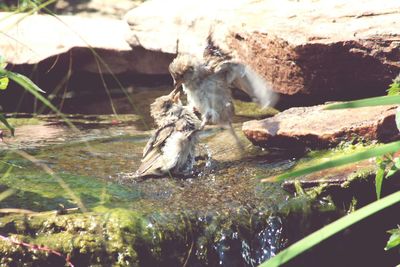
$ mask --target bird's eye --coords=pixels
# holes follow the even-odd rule
[[[170,102],[167,102],[165,105],[166,110],[167,109],[170,109],[172,105]]]

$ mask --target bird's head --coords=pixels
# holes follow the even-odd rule
[[[196,62],[195,57],[188,55],[178,55],[172,62],[169,66],[169,70],[174,81],[175,87],[179,87],[181,84],[189,81],[193,79],[195,74],[195,69],[198,63]]]
[[[165,95],[157,98],[155,100],[150,106],[150,111],[151,115],[154,119],[155,120],[157,125],[161,125],[162,123],[167,117],[175,115],[180,109],[182,105],[181,106],[180,97],[180,92],[179,90],[175,88],[169,95]]]

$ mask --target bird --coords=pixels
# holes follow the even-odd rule
[[[228,129],[242,148],[241,144],[232,126],[232,121],[235,114],[231,88],[235,87],[240,89],[247,93],[252,99],[263,107],[271,106],[275,104],[277,97],[276,93],[272,90],[272,86],[269,84],[247,65],[236,60],[229,54],[222,51],[215,43],[210,32],[207,38],[207,44],[201,57],[193,55],[181,53],[173,60],[169,66],[169,71],[174,81],[175,88],[182,88],[183,92],[187,95],[188,106],[201,114],[201,130],[207,125],[218,125]]]
[[[195,150],[199,140],[200,120],[188,106],[183,106],[179,99],[180,92],[174,89],[169,95],[158,97],[151,106],[150,111],[151,115],[154,119],[157,126],[156,130],[152,135],[144,148],[142,162],[135,175],[142,178],[151,176],[182,175],[184,176],[190,174],[195,161]]]

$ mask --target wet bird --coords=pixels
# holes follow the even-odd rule
[[[207,45],[201,58],[185,54],[179,54],[169,66],[169,70],[174,80],[175,86],[177,88],[182,85],[183,90],[187,96],[189,106],[201,114],[201,128],[208,124],[215,124],[228,128],[240,145],[240,143],[232,127],[232,121],[234,113],[234,106],[232,97],[231,88],[235,87],[240,89],[247,93],[252,99],[263,107],[272,106],[276,101],[276,94],[272,91],[271,86],[248,66],[236,61],[228,54],[223,52],[214,42],[211,33],[207,39]]]
[[[198,142],[198,136],[201,122],[196,116],[191,109],[181,104],[177,90],[173,90],[169,95],[158,97],[151,106],[151,114],[158,128],[151,137],[144,149],[142,163],[136,173],[138,177],[158,176],[169,175],[185,175],[189,174],[193,167],[195,155],[195,149]]]

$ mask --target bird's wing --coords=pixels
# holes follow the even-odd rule
[[[186,137],[184,138],[189,138],[195,133],[197,133],[200,128],[200,124],[201,124],[200,120],[197,118],[195,114],[190,114],[189,112],[185,112],[181,117],[176,123],[175,126],[175,130],[180,132]]]
[[[160,175],[161,173],[160,171],[162,167],[162,156],[161,151],[158,151],[154,149],[148,153],[146,157],[142,160],[142,164],[140,166],[137,171],[137,175],[142,177],[150,175]]]
[[[162,170],[165,164],[164,159],[162,155],[162,149],[164,146],[166,141],[171,135],[174,131],[175,127],[174,123],[170,123],[163,126],[157,129],[155,133],[150,138],[144,149],[143,154],[142,164],[140,166],[137,171],[138,176],[142,177],[152,175],[158,175],[158,176],[163,174]]]
[[[272,90],[272,85],[269,83],[258,74],[249,67],[243,64],[231,61],[226,62],[222,63],[215,69],[216,74],[221,74],[225,75],[226,82],[230,85],[232,85],[242,90],[248,94],[253,100],[255,102],[259,104],[263,107],[273,106],[277,102],[278,98],[277,94]]]
[[[164,143],[167,138],[171,135],[174,130],[174,123],[170,123],[165,125],[158,128],[153,134],[150,138],[145,147],[143,151],[143,158],[145,158],[149,152],[153,150],[154,148],[159,146]]]

